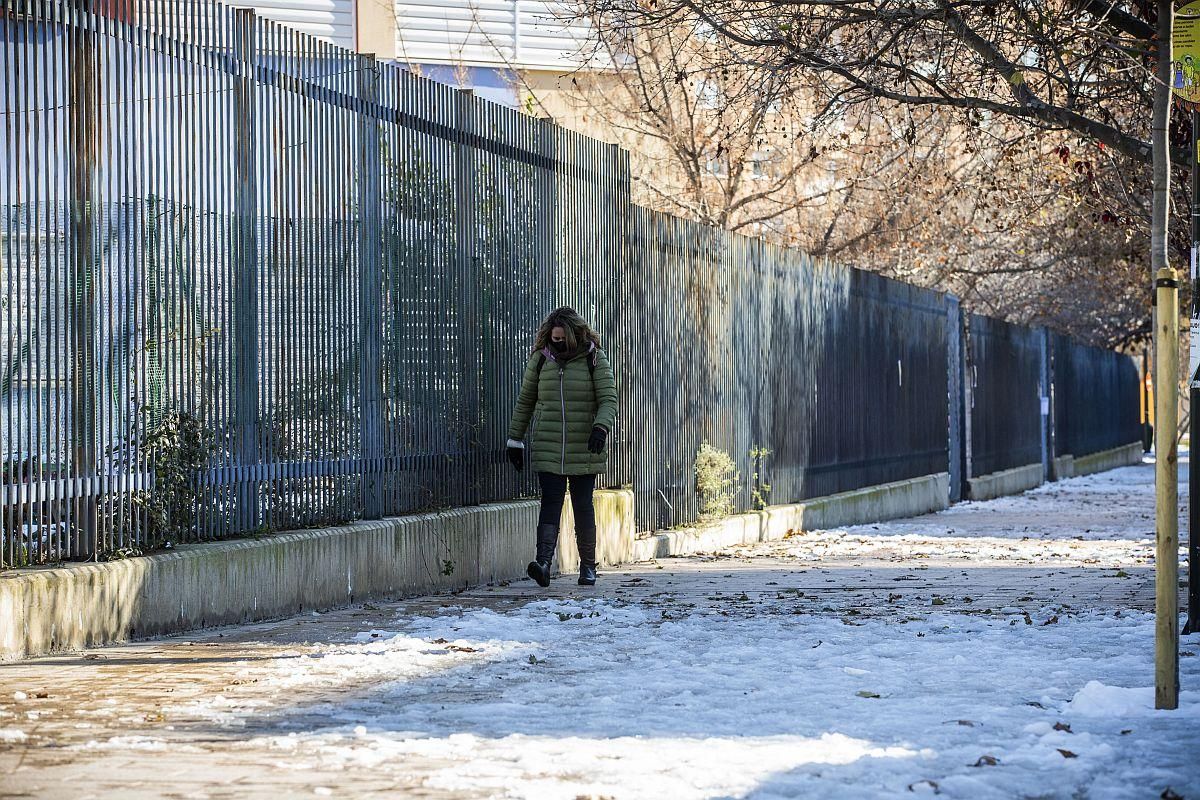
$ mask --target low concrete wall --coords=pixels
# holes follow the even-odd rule
[[[327,529],[283,533],[261,538],[179,546],[173,552],[109,562],[23,571],[0,576],[0,660],[16,658],[198,628],[276,618],[310,610],[334,608],[370,599],[409,596],[522,576],[532,550],[538,503],[523,501],[356,523]]]
[[[290,532],[259,538],[179,546],[172,552],[110,562],[8,572],[0,577],[0,661],[207,627],[264,620],[376,599],[404,597],[523,577],[533,553],[538,501],[520,501],[357,523],[319,530]],[[604,490],[596,494],[599,560],[606,565],[714,549],[731,544],[781,538],[790,530],[839,526],[918,514],[947,507],[948,475],[944,473],[732,517],[712,526],[639,538],[635,535],[632,491]],[[560,539],[559,560],[571,573],[577,570],[578,558],[568,503]]]
[[[1074,455],[1068,454],[1056,457],[1052,460],[1050,480],[1056,481],[1075,476]]]
[[[709,525],[658,532],[638,539],[634,552],[635,561],[708,552],[735,545],[782,539],[789,531],[823,529],[918,515],[948,508],[949,473],[938,474],[861,489],[790,505],[772,506],[765,510],[732,516]]]
[[[1143,446],[1140,441],[1122,446],[1084,456],[1065,456],[1070,459],[1071,473],[1062,477],[1082,476],[1120,467],[1141,463],[1143,456]]]
[[[1043,465],[1039,462],[978,477],[968,478],[968,498],[975,501],[991,499],[1002,496],[1017,494],[1038,486],[1043,482]]]
[[[597,525],[597,562],[604,566],[614,566],[636,560],[633,547],[636,536],[633,492],[628,490],[606,490],[596,492],[594,501]],[[564,508],[561,525],[561,531],[556,553],[556,561],[562,572],[577,573],[579,565],[578,549],[575,538],[572,508],[568,498]],[[534,556],[531,548],[529,558]]]

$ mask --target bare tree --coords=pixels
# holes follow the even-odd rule
[[[1137,0],[1125,7],[1100,0],[1052,0],[1042,3],[1011,3],[1000,0],[935,0],[922,4],[893,0],[586,0],[585,5],[601,29],[637,27],[652,32],[679,25],[703,26],[722,49],[724,63],[751,67],[778,78],[820,79],[837,98],[849,103],[881,99],[909,105],[990,111],[1046,130],[1069,130],[1146,164],[1152,159],[1142,110],[1150,107],[1156,11]]]
[[[1145,166],[1070,129],[1037,125],[985,108],[899,102],[883,97],[854,97],[811,70],[767,70],[747,59],[733,60],[720,34],[701,19],[679,14],[659,17],[660,25],[600,24],[600,46],[608,48],[607,59],[624,67],[612,73],[576,73],[570,102],[589,111],[600,135],[619,140],[633,151],[635,201],[730,229],[750,233],[935,288],[956,292],[974,310],[1025,322],[1049,323],[1100,343],[1128,342],[1146,333],[1145,247],[1138,241],[1148,215]]]

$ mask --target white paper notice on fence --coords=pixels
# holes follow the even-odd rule
[[[1197,372],[1200,367],[1200,318],[1192,317],[1190,322],[1189,339],[1190,346],[1189,361],[1189,383],[1191,388],[1200,388],[1200,380],[1198,380]]]

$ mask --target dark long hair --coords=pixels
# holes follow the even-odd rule
[[[562,326],[566,333],[566,352],[575,352],[589,342],[594,343],[598,349],[600,345],[600,337],[574,309],[565,306],[555,310],[549,314],[540,327],[534,339],[534,352],[539,351],[549,346],[553,328]]]

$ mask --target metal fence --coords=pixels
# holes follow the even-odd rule
[[[1030,328],[979,315],[968,314],[963,331],[965,362],[964,418],[969,427],[966,475],[980,476],[1012,468],[1041,464],[1048,478],[1051,458],[1063,455],[1083,456],[1142,441],[1140,397],[1141,377],[1133,357],[1088,345],[1044,328]]]
[[[1067,455],[1082,456],[1137,442],[1142,439],[1142,429],[1139,423],[1141,378],[1136,364],[1132,358],[1112,351],[1086,345],[1060,334],[1052,333],[1050,337],[1053,375],[1053,449],[1056,456]]]
[[[139,548],[166,525],[177,538],[207,538],[531,494],[534,482],[503,470],[496,454],[526,342],[546,310],[572,302],[606,331],[617,327],[611,304],[599,304],[620,271],[628,216],[628,157],[616,148],[310,38],[283,26],[213,3],[24,1],[5,3],[0,21],[0,259],[4,488],[0,564],[40,562]],[[161,508],[161,496],[199,494],[189,508]]]
[[[978,314],[967,314],[965,327],[966,385],[969,427],[968,476],[980,476],[1012,468],[1043,462],[1042,396],[1049,396],[1044,380],[1044,330],[1016,325]]]
[[[731,455],[739,476],[733,507],[741,511],[763,502],[789,502],[884,482],[945,471],[947,459],[947,315],[942,296],[872,274],[818,263],[804,254],[637,207],[633,214],[629,268],[624,278],[622,304],[637,325],[622,333],[625,350],[620,441],[629,448],[639,526],[657,527],[694,521],[699,512],[694,467],[698,447],[705,441]]]
[[[738,476],[731,489],[733,511],[947,470],[948,422],[962,402],[946,388],[958,371],[959,315],[952,299],[873,275],[817,263],[803,254],[631,206],[627,152],[215,3],[0,0],[0,398],[3,475],[0,567],[133,552],[165,540],[199,540],[533,495],[534,479],[507,466],[500,451],[531,337],[546,312],[572,304],[600,330],[617,372],[621,404],[606,484],[633,486],[643,528],[692,522],[700,512],[693,469],[702,441],[729,452]],[[1027,402],[1029,376],[1017,370],[1005,381],[975,384],[976,417],[1010,413],[1007,391]],[[975,359],[996,349],[983,334],[970,340]],[[1078,425],[1125,425],[1124,405],[1111,416]],[[1003,425],[979,441],[1001,441]]]

